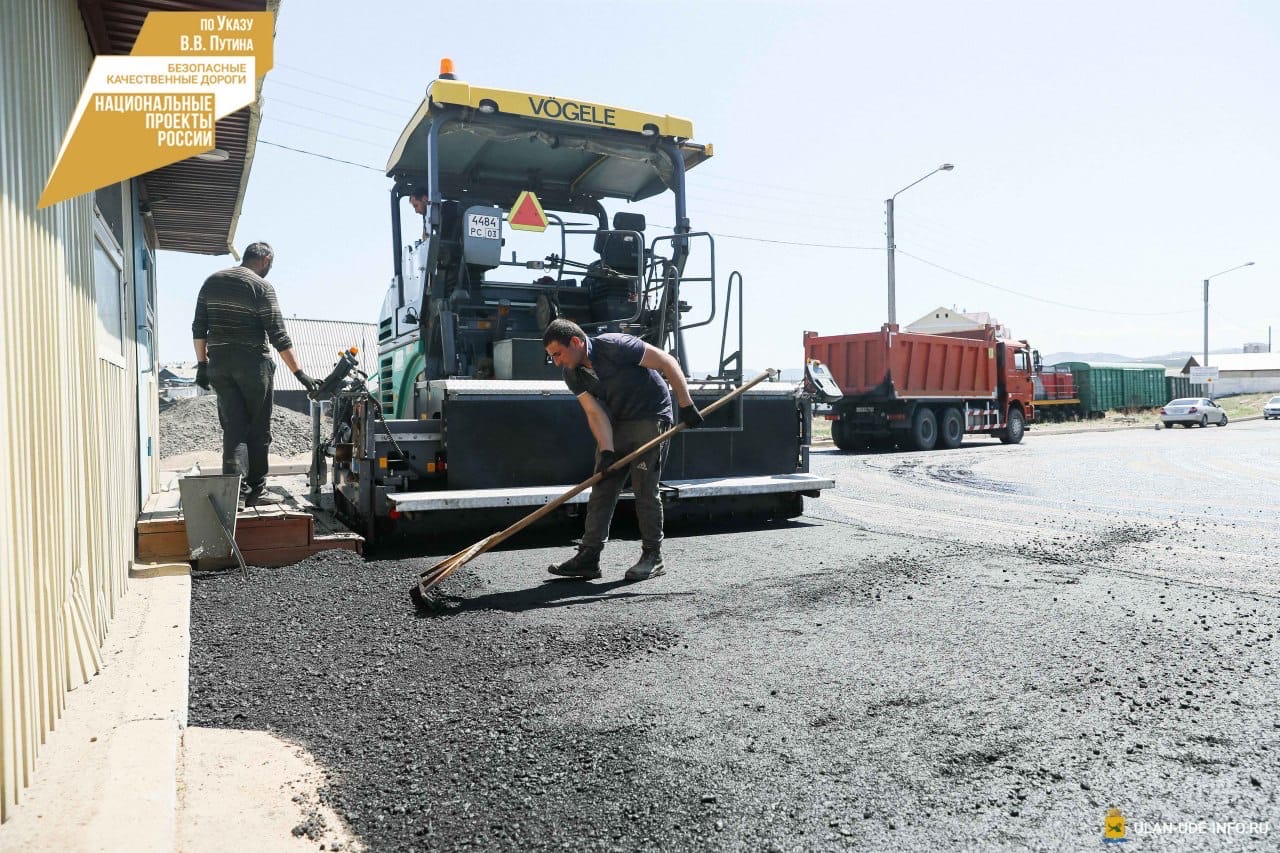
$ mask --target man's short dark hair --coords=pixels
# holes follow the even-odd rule
[[[413,189],[410,194],[410,198],[427,198],[429,195],[429,188],[420,186]]]
[[[242,257],[243,261],[250,261],[265,258],[274,258],[274,251],[270,245],[264,242],[253,242],[246,247],[243,252]]]
[[[585,344],[587,340],[587,335],[580,326],[569,320],[561,318],[554,320],[547,326],[543,336],[543,344],[544,348],[554,341],[564,346],[569,346],[573,337],[578,337]]]

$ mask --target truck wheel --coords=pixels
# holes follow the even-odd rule
[[[934,449],[938,438],[937,420],[932,410],[925,407],[917,409],[911,428],[910,437],[911,444],[916,450],[925,451]]]
[[[1021,410],[1017,408],[1013,408],[1009,411],[1007,427],[999,436],[1001,442],[1007,444],[1018,444],[1022,440],[1025,429],[1025,423]]]
[[[939,427],[939,436],[938,441],[940,446],[945,449],[954,449],[959,447],[963,441],[964,431],[963,417],[960,411],[952,406],[943,411]]]
[[[831,422],[831,428],[832,438],[837,448],[843,451],[851,451],[857,449],[857,439],[851,426],[842,418]]]

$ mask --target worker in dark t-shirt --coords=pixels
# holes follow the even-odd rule
[[[597,444],[596,473],[604,472],[617,461],[663,433],[672,425],[673,408],[667,382],[675,394],[680,421],[692,429],[704,421],[692,400],[680,363],[667,353],[629,334],[606,334],[589,338],[577,324],[559,318],[547,326],[542,343],[554,364],[562,368],[565,381],[582,406]],[[665,573],[660,547],[663,537],[663,513],[658,491],[665,444],[651,449],[629,465],[642,541],[641,559],[625,573],[628,580],[644,580]],[[581,543],[575,556],[549,569],[552,574],[587,579],[601,577],[599,561],[626,472],[618,472],[599,481],[591,491]]]
[[[241,489],[246,507],[281,501],[265,491],[272,406],[274,363],[269,357],[268,342],[279,352],[282,360],[308,392],[320,384],[302,370],[291,348],[273,287],[264,279],[273,264],[274,252],[267,243],[255,242],[245,248],[241,265],[217,272],[205,281],[199,293],[192,328],[197,364],[196,384],[216,392],[219,418],[223,433],[223,475],[238,474],[237,447],[243,442],[248,448],[248,469]]]

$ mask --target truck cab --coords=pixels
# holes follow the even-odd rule
[[[1003,408],[1007,412],[1015,408],[1021,411],[1024,425],[1034,421],[1035,379],[1039,369],[1040,354],[1031,348],[1027,341],[1002,340],[997,344],[1000,352],[999,391]]]

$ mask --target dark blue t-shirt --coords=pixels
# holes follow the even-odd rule
[[[582,367],[563,370],[564,380],[575,396],[587,391],[600,400],[613,422],[659,418],[672,423],[672,405],[667,384],[658,371],[640,366],[645,350],[645,343],[633,335],[609,333],[588,339],[588,356],[593,368]]]

